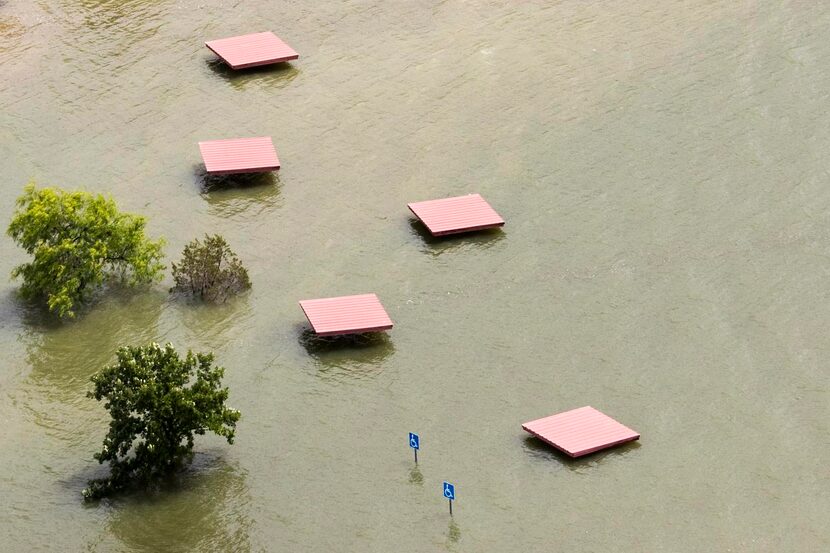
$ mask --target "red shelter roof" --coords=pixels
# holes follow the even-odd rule
[[[463,196],[418,202],[408,204],[409,209],[426,225],[432,235],[438,236],[485,229],[503,226],[505,222],[479,194],[471,194]]]
[[[639,434],[590,406],[586,406],[522,424],[523,429],[572,457],[578,457],[619,444],[639,439]]]
[[[300,305],[316,333],[321,336],[329,336],[381,331],[391,329],[394,325],[375,294],[363,294],[359,295],[299,301]]]
[[[208,41],[204,44],[234,69],[240,69],[288,61],[298,59],[298,53],[270,31]]]
[[[226,174],[264,172],[279,170],[280,164],[271,137],[259,137],[255,138],[247,138],[216,140],[199,142],[199,146],[207,172],[211,174]]]

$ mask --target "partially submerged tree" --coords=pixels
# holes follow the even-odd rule
[[[219,303],[223,302],[231,295],[248,289],[251,285],[247,271],[221,235],[210,236],[206,235],[203,243],[198,238],[189,243],[184,249],[181,262],[171,264],[175,285],[171,290],[195,295],[205,300]]]
[[[213,355],[189,352],[183,360],[170,343],[164,347],[154,343],[144,347],[121,347],[117,353],[117,361],[92,377],[94,388],[87,396],[104,403],[112,418],[102,451],[93,456],[99,463],[110,462],[111,477],[91,481],[82,494],[88,500],[97,499],[133,485],[145,485],[180,469],[191,459],[195,434],[203,436],[207,430],[225,438],[232,444],[240,412],[225,405],[229,390],[220,386],[225,369],[213,365]]]
[[[144,234],[145,218],[120,212],[112,199],[82,191],[66,191],[56,188],[38,188],[29,183],[17,201],[17,209],[7,231],[17,244],[33,255],[34,259],[15,268],[12,277],[22,277],[21,295],[28,298],[44,298],[50,311],[61,317],[73,317],[77,306],[108,279],[116,277],[130,285],[149,283],[159,278],[164,267],[161,261],[163,240],[151,241]]]

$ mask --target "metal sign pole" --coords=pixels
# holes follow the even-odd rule
[[[410,432],[409,435],[409,444],[410,448],[414,451],[415,464],[417,465],[418,461],[418,451],[420,447],[420,439],[418,435]]]
[[[444,481],[442,488],[443,490],[443,496],[448,499],[449,503],[449,512],[452,518],[453,512],[453,501],[456,497],[455,488],[454,484]]]

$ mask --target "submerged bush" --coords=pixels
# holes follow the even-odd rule
[[[13,269],[12,276],[24,278],[20,293],[26,298],[43,298],[49,310],[61,317],[73,317],[77,306],[108,279],[116,277],[131,285],[149,283],[158,278],[164,266],[161,262],[163,240],[151,241],[144,234],[145,218],[120,212],[112,199],[82,191],[65,191],[58,188],[37,188],[29,183],[17,201],[17,209],[7,231],[14,241],[35,258]]]
[[[176,284],[170,292],[180,292],[195,295],[207,301],[222,303],[229,297],[251,287],[247,271],[221,235],[206,236],[203,243],[198,239],[193,240],[184,249],[181,263],[172,263],[172,272]]]
[[[182,468],[192,456],[195,435],[202,435],[209,431],[225,438],[232,445],[240,412],[225,405],[229,390],[220,386],[225,369],[213,365],[213,355],[189,352],[183,360],[170,343],[163,347],[154,343],[144,347],[124,347],[117,350],[117,362],[91,377],[95,388],[86,395],[104,403],[112,418],[100,453],[93,455],[99,463],[110,462],[111,475],[107,478],[90,481],[83,494],[87,500],[97,499],[132,486],[147,485]]]

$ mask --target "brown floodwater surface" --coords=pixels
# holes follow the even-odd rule
[[[459,551],[817,552],[830,550],[830,396],[828,392],[830,341],[830,12],[822,2],[609,1],[388,1],[300,2],[192,0],[0,0],[0,224],[7,225],[25,182],[110,193],[123,209],[147,216],[149,236],[165,236],[168,265],[194,237],[221,232],[249,269],[253,289],[223,306],[204,306],[169,297],[170,277],[147,290],[102,292],[75,321],[58,324],[15,296],[19,283],[0,277],[0,551],[194,551]],[[86,481],[105,472],[93,459],[108,425],[103,406],[85,397],[91,375],[112,360],[117,346],[152,341],[215,352],[242,418],[233,447],[214,437],[199,438],[193,465],[159,491],[129,495],[87,507],[79,494]],[[640,442],[569,461],[521,431],[521,422],[590,404],[643,434]],[[297,299],[376,292],[396,325],[387,338],[337,347],[311,341]],[[271,134],[283,166],[279,173],[232,186],[204,178],[197,141]],[[406,202],[480,192],[507,221],[503,231],[435,240],[411,219]],[[271,29],[301,54],[294,64],[242,72],[229,71],[203,45],[204,40]],[[0,276],[27,258],[7,236],[0,241]],[[443,479],[458,486],[452,521],[440,492]],[[406,441],[410,430],[422,436],[417,468]]]

